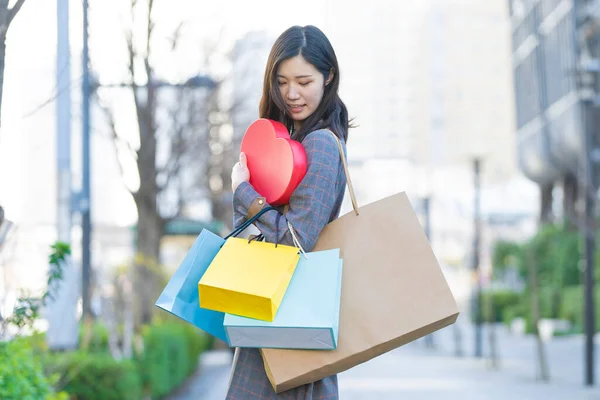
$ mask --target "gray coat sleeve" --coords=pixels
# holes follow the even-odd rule
[[[318,130],[309,134],[302,143],[306,152],[308,164],[307,173],[292,195],[289,202],[289,211],[283,216],[279,218],[279,235],[276,236],[276,218],[278,211],[272,210],[262,215],[255,224],[264,236],[266,241],[293,244],[286,222],[290,222],[300,243],[305,251],[311,251],[315,244],[320,233],[328,222],[336,205],[336,183],[340,166],[340,157],[337,143],[328,130]],[[236,189],[233,200],[234,212],[234,226],[239,226],[244,222],[250,206],[260,196],[249,182],[244,182]]]

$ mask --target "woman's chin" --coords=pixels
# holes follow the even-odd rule
[[[298,114],[293,114],[291,115],[292,119],[296,122],[303,123],[310,115],[303,112]]]

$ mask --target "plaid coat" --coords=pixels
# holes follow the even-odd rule
[[[279,229],[275,228],[277,211],[269,211],[262,215],[255,224],[267,241],[293,245],[293,241],[286,224],[289,220],[303,249],[308,252],[312,250],[322,229],[328,223],[338,217],[345,191],[346,179],[337,144],[329,131],[323,129],[309,133],[302,143],[307,155],[308,167],[306,175],[292,195],[289,204],[289,209],[285,215],[279,219]],[[254,399],[258,400],[277,399],[299,400],[320,399],[339,399],[337,375],[278,394],[274,392],[265,372],[262,358],[258,349],[237,348],[230,385],[226,400],[239,400]],[[261,196],[248,182],[244,182],[236,189],[233,200],[234,212],[234,227],[240,226],[245,220],[248,210],[255,200]],[[275,238],[278,230],[280,238]]]

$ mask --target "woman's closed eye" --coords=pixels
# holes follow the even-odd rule
[[[299,85],[302,86],[308,86],[313,81],[310,81],[306,82],[299,82]],[[283,86],[287,84],[287,82],[278,81],[277,83],[279,86]]]

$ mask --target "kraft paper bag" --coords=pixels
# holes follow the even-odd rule
[[[301,257],[274,321],[268,322],[227,314],[223,323],[230,345],[235,347],[306,349],[335,349],[337,345],[340,305],[341,285],[343,262],[340,258],[339,249],[316,252],[310,252]]]
[[[459,314],[456,302],[416,215],[405,192],[400,193],[358,208],[344,157],[338,141],[354,210],[327,225],[322,232],[313,251],[340,248],[344,266],[342,286],[338,346],[336,350],[326,351],[267,349],[261,351],[267,375],[275,391],[279,393],[342,372],[449,325],[455,322]]]
[[[229,237],[198,283],[200,307],[216,311],[272,322],[276,315],[284,295],[295,270],[300,257],[298,249],[292,246],[234,238]]]

